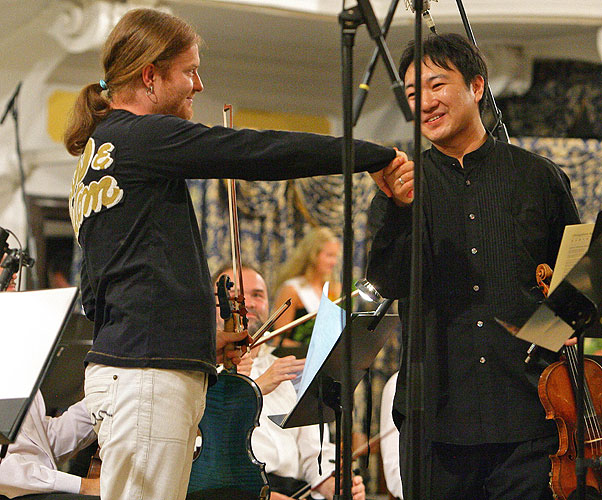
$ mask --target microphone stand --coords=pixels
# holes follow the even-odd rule
[[[405,96],[404,88],[385,41],[383,34],[369,0],[358,0],[358,6],[343,10],[339,16],[342,31],[341,35],[343,118],[344,139],[343,146],[344,204],[343,274],[342,293],[345,298],[345,324],[350,326],[352,307],[351,301],[353,244],[352,208],[352,175],[354,171],[353,119],[353,49],[357,27],[365,22],[371,37],[375,40],[392,83],[392,89],[402,112],[408,121],[412,119],[412,114]],[[342,388],[341,395],[343,442],[342,465],[342,496],[340,476],[335,478],[335,493],[333,500],[352,500],[351,489],[352,482],[351,471],[351,444],[353,392],[351,359],[352,355],[351,327],[342,340],[345,361],[342,370]],[[337,448],[341,444],[337,441]]]
[[[414,198],[412,205],[412,242],[408,345],[406,376],[409,384],[405,402],[407,423],[404,437],[408,453],[403,479],[405,490],[404,498],[411,500],[426,499],[426,478],[424,462],[424,436],[425,424],[424,399],[425,347],[423,317],[423,265],[423,204],[421,140],[421,119],[421,106],[422,84],[421,80],[422,52],[422,22],[423,0],[414,0],[415,21],[414,40],[415,45],[414,56],[415,83],[414,116]]]
[[[354,102],[353,115],[353,124],[356,125],[360,114],[368,94],[370,83],[378,58],[380,52],[378,46],[374,51],[365,71]],[[392,0],[383,24],[382,33],[384,39],[387,35],[391,24],[398,4],[398,0]],[[424,11],[422,15],[427,15],[432,24],[431,31],[436,34],[436,29],[428,11]],[[407,121],[411,121],[413,117],[410,110],[409,114],[404,109],[404,116]]]
[[[4,123],[9,113],[10,113],[13,119],[15,134],[15,144],[18,162],[18,166],[20,177],[20,185],[23,204],[24,205],[26,226],[25,231],[25,246],[24,253],[29,255],[31,225],[25,187],[25,177],[20,140],[18,113],[18,98],[23,82],[19,82],[7,104],[0,121],[0,126]],[[31,273],[31,278],[35,289],[37,280],[35,273]]]
[[[424,218],[422,208],[423,204],[421,140],[421,119],[415,119],[414,126],[414,199],[412,209],[412,245],[408,349],[407,358],[408,362],[406,374],[408,385],[405,404],[407,424],[404,438],[407,445],[407,463],[403,481],[405,492],[404,498],[411,500],[419,500],[426,498],[427,490],[424,446],[425,428],[424,394],[425,372],[425,340],[423,318],[423,236]],[[421,103],[422,87],[421,83],[422,47],[422,24],[423,0],[414,0],[415,24],[414,41],[415,45],[414,58],[415,80],[415,117],[421,117]],[[507,131],[501,119],[501,112],[497,107],[489,86],[487,86],[487,97],[490,101],[497,121],[492,132],[497,134],[499,140],[509,142]],[[476,47],[476,42],[461,2],[457,0],[461,15],[469,38]]]
[[[502,120],[502,114],[500,109],[498,108],[490,87],[488,83],[485,92],[485,97],[489,102],[495,119],[495,123],[491,131],[492,135],[496,136],[501,142],[509,143],[509,136],[505,125]],[[457,6],[468,38],[475,46],[477,46],[475,38],[470,24],[463,5],[462,0],[456,0]]]
[[[353,244],[352,208],[352,176],[355,166],[353,136],[352,110],[353,74],[353,48],[357,28],[362,22],[361,12],[356,8],[343,10],[339,16],[339,22],[342,28],[342,85],[343,107],[343,132],[344,136],[343,147],[344,203],[343,273],[342,293],[345,298],[345,325],[351,325],[352,248]],[[343,479],[341,485],[340,468],[335,469],[335,490],[333,500],[338,500],[342,499],[351,500],[351,445],[353,390],[351,382],[352,376],[351,360],[352,348],[351,328],[343,338],[344,361],[342,365],[341,415],[342,433],[342,471]],[[341,444],[339,439],[336,444],[338,457]]]
[[[362,22],[366,24],[370,37],[374,40],[377,46],[373,54],[371,63],[364,77],[364,82],[360,86],[361,90],[355,105],[354,119],[353,124],[357,122],[361,108],[365,99],[371,78],[371,74],[376,64],[379,54],[382,56],[385,66],[387,72],[391,81],[391,87],[402,113],[407,121],[411,121],[413,116],[404,93],[404,87],[385,41],[385,37],[388,32],[391,23],[396,9],[397,1],[393,0],[394,2],[390,7],[383,28],[381,29],[375,14],[369,0],[357,0]]]
[[[380,53],[379,47],[376,47],[366,68],[355,99],[353,107],[353,125],[356,125],[360,115],[368,93],[372,76]],[[382,32],[383,40],[387,35],[398,5],[399,0],[392,0],[389,7],[386,17],[383,23]],[[406,116],[404,110],[404,115],[409,122],[408,116]]]

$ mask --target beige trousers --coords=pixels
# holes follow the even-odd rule
[[[201,372],[144,368],[120,368],[90,363],[85,372],[85,402],[92,419],[98,438],[102,463],[100,483],[102,500],[184,500],[187,492],[197,427],[205,408],[207,385],[207,375]]]

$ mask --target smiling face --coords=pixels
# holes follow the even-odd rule
[[[198,73],[198,68],[200,63],[198,47],[196,43],[173,59],[166,72],[157,72],[154,81],[154,89],[157,99],[157,103],[153,112],[161,114],[167,114],[190,120],[193,115],[193,100],[195,93],[203,91],[203,86]]]
[[[484,82],[482,76],[476,76],[468,87],[463,76],[453,64],[449,63],[450,69],[445,69],[434,64],[430,59],[426,58],[422,64],[422,75],[421,128],[422,134],[434,144],[442,149],[456,149],[464,147],[466,143],[482,140],[484,132],[479,110],[479,101],[483,98]],[[413,111],[415,106],[415,70],[413,62],[407,69],[404,79],[408,101]]]

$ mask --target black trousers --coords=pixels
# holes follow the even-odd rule
[[[477,445],[473,446],[454,445],[443,443],[433,443],[430,464],[430,500],[552,500],[552,494],[549,485],[549,474],[551,467],[549,455],[558,452],[558,439],[557,435],[518,443]]]

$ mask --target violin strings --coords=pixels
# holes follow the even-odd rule
[[[594,407],[592,397],[586,382],[584,385],[584,408],[585,406],[584,417],[585,425],[588,433],[589,441],[591,441],[598,457],[602,455],[602,441],[601,443],[602,432],[598,418]],[[571,372],[576,389],[578,386],[576,378],[577,370],[577,361],[576,346],[568,346],[565,350],[571,371]]]

